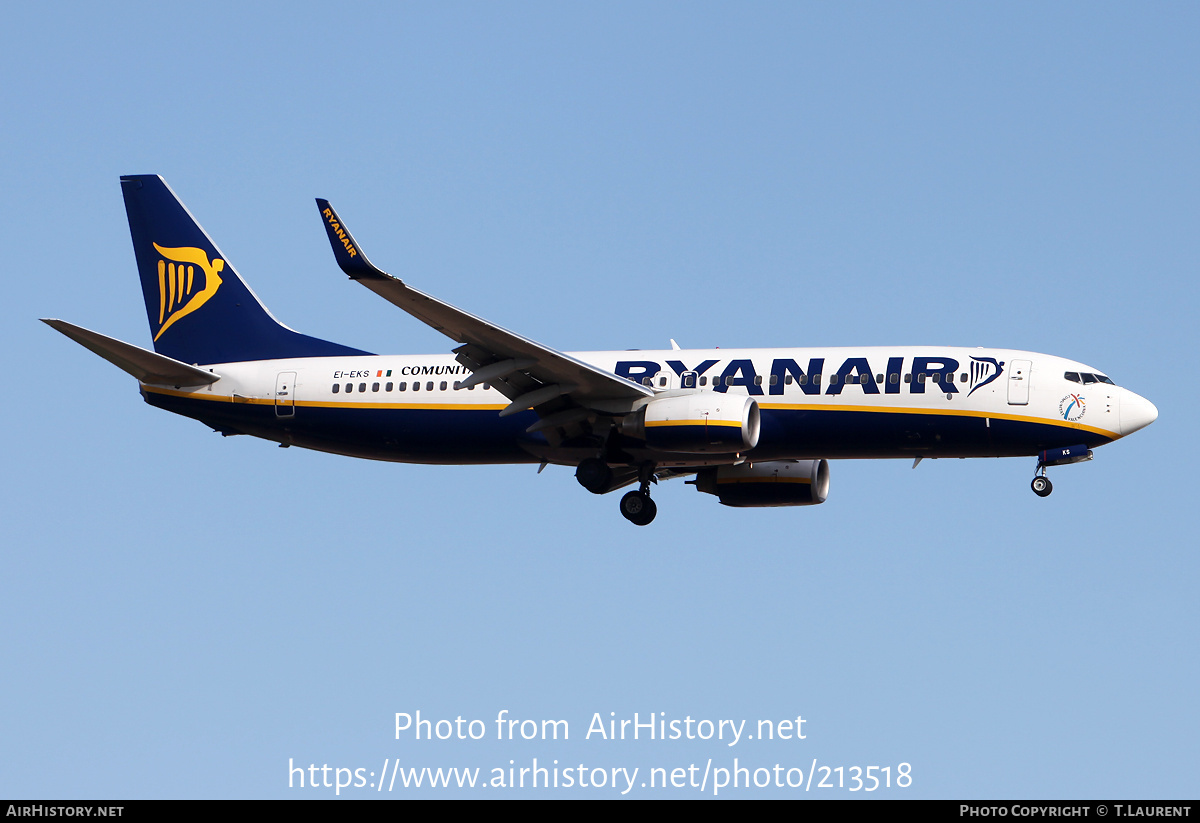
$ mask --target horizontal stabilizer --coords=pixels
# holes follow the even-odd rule
[[[170,358],[60,320],[43,318],[43,322],[130,374],[143,383],[180,386],[195,386],[212,384],[219,379],[219,375]]]

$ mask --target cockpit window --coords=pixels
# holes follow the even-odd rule
[[[1087,373],[1065,372],[1064,378],[1071,382],[1081,383],[1087,385],[1098,383],[1102,383],[1110,385],[1116,385],[1110,378],[1104,375]]]

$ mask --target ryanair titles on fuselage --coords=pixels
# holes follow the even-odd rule
[[[857,385],[867,394],[888,394],[899,394],[903,385],[910,394],[925,394],[927,384],[936,385],[941,392],[948,394],[960,393],[960,385],[970,394],[995,380],[1003,373],[1004,362],[987,357],[970,357],[971,362],[964,368],[956,357],[939,356],[888,357],[884,369],[876,370],[866,357],[847,357],[833,370],[835,360],[811,356],[803,366],[794,358],[774,357],[767,375],[759,374],[751,358],[737,358],[729,360],[705,359],[690,365],[681,360],[666,360],[665,364],[679,379],[690,373],[699,378],[710,377],[712,391],[725,392],[731,387],[744,387],[749,395],[783,395],[786,387],[794,383],[806,395],[839,395],[848,384]],[[660,362],[648,360],[621,360],[616,363],[614,373],[636,382],[654,381],[664,367]]]

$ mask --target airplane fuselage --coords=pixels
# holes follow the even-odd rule
[[[745,349],[584,352],[570,356],[652,388],[656,397],[702,392],[752,396],[761,410],[761,436],[747,457],[758,461],[778,459],[1031,456],[1051,447],[1080,444],[1094,449],[1150,423],[1146,401],[1084,364],[1048,355],[1012,350],[932,347],[873,347],[861,348]],[[221,379],[200,389],[142,386],[149,403],[203,421],[226,433],[246,433],[287,444],[360,457],[414,463],[515,463],[544,461],[574,465],[587,444],[551,443],[541,431],[526,431],[538,419],[532,410],[500,418],[509,399],[488,385],[458,387],[472,373],[449,355],[314,357],[211,365]],[[663,466],[698,466],[726,462],[706,455],[652,454]]]

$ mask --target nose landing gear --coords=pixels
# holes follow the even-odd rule
[[[1043,466],[1040,474],[1034,477],[1031,483],[1032,490],[1040,497],[1045,497],[1050,495],[1053,489],[1052,483],[1045,475],[1045,470]]]
[[[1048,449],[1039,453],[1036,474],[1031,483],[1031,487],[1037,496],[1046,497],[1052,493],[1052,485],[1046,475],[1046,467],[1051,466],[1061,466],[1091,460],[1093,456],[1091,449],[1084,443],[1071,446]]]

